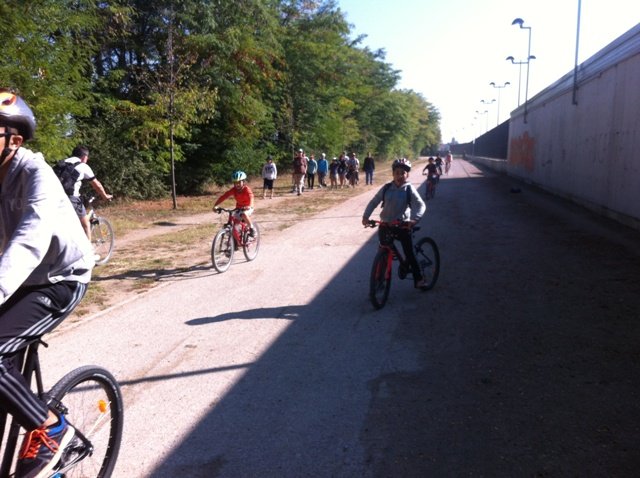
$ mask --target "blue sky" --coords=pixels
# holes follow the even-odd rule
[[[375,50],[382,48],[387,52],[386,61],[402,72],[399,87],[419,92],[440,111],[443,141],[448,142],[453,136],[460,142],[467,141],[505,120],[518,103],[519,67],[505,60],[508,55],[520,60],[526,60],[529,35],[528,30],[512,25],[514,18],[524,19],[524,26],[531,26],[531,54],[537,57],[531,61],[528,94],[529,98],[574,69],[579,0],[338,0],[338,5],[353,28],[354,35],[367,34],[364,44]],[[582,62],[640,22],[640,2],[636,0],[582,0],[578,62]],[[526,64],[520,79],[520,103],[524,102],[526,79]],[[511,84],[501,90],[490,86],[490,81],[502,86],[508,80]]]

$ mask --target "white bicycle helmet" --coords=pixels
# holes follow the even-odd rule
[[[399,158],[401,159],[396,159],[392,164],[392,170],[394,170],[397,168],[401,168],[405,170],[406,172],[410,172],[411,170],[411,162],[408,160],[404,158]]]
[[[232,177],[232,181],[235,182],[242,181],[247,179],[247,176],[245,172],[241,171],[237,171],[233,173]]]
[[[10,91],[5,89],[0,89],[0,122],[4,125],[16,128],[25,141],[33,138],[36,127],[36,122],[33,113],[26,103],[21,98]]]

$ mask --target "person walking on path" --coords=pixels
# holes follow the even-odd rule
[[[321,153],[321,157],[318,161],[318,171],[317,169],[319,186],[325,188],[327,187],[326,182],[326,176],[328,172],[329,165],[325,153]]]
[[[373,179],[375,167],[375,162],[370,152],[368,152],[364,160],[363,167],[365,174],[366,185],[373,185]]]
[[[318,168],[318,164],[315,158],[314,154],[311,154],[307,167],[307,184],[309,189],[314,189],[315,183],[315,176]]]
[[[273,198],[273,194],[274,182],[277,177],[277,167],[273,161],[273,157],[269,155],[262,169],[263,185],[263,194],[262,198],[265,199],[267,191],[269,191],[269,199]]]
[[[329,166],[330,184],[330,188],[333,189],[337,189],[338,187],[338,178],[339,172],[338,174],[339,164],[337,157],[333,157],[333,159],[330,165]]]
[[[346,152],[343,152],[338,159],[338,167],[339,185],[340,189],[344,187],[346,178],[347,170],[347,157]]]
[[[304,150],[300,149],[294,158],[293,163],[293,176],[294,188],[292,192],[297,192],[298,197],[302,194],[304,187],[304,182],[307,172],[307,159],[304,154]]]

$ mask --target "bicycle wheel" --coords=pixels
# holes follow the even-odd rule
[[[212,262],[215,269],[220,273],[226,272],[230,266],[232,262],[235,250],[235,243],[231,231],[227,228],[223,228],[215,235],[212,245],[211,252]]]
[[[253,225],[255,232],[254,236],[252,237],[247,234],[243,247],[243,251],[245,258],[249,261],[253,261],[257,256],[259,250],[260,242],[260,231],[257,223],[254,222]]]
[[[435,241],[431,238],[427,237],[419,240],[415,246],[415,254],[423,276],[426,286],[423,290],[430,290],[435,286],[440,272],[440,257],[439,250]]]
[[[369,294],[372,305],[377,309],[381,309],[385,305],[389,295],[391,280],[391,274],[387,273],[388,262],[390,258],[389,257],[389,250],[381,250],[375,255],[370,277],[370,294]]]
[[[100,257],[96,259],[96,265],[103,265],[109,260],[113,252],[115,241],[112,225],[105,217],[97,217],[91,220],[91,230],[92,244],[96,255]]]
[[[49,405],[65,415],[67,420],[77,431],[76,436],[65,450],[61,459],[60,466],[56,471],[59,476],[70,477],[109,477],[113,471],[117,459],[122,436],[124,417],[122,395],[117,381],[107,370],[94,366],[85,366],[74,370],[63,377],[49,392],[48,396],[51,400]]]

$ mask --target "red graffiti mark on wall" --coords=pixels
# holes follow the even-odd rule
[[[524,168],[526,171],[531,172],[535,169],[534,155],[535,139],[529,136],[528,132],[524,132],[521,136],[511,139],[508,162],[512,165]]]

